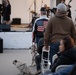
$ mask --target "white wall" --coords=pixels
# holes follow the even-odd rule
[[[31,32],[0,32],[0,36],[3,40],[3,48],[16,48],[14,49],[23,48],[27,48],[31,47],[32,43],[32,36]]]
[[[50,8],[53,9],[51,8],[56,7],[56,0],[50,0]]]
[[[3,2],[0,0],[0,4],[1,3]]]
[[[9,0],[11,5],[11,11],[12,9],[11,13],[12,11],[11,16],[11,21],[13,17],[14,18],[21,18],[21,23],[29,23],[31,20],[31,16],[32,18],[30,11],[33,10],[34,10],[34,3],[33,5],[34,0]],[[49,7],[50,5],[50,0],[43,0],[43,3],[42,3],[42,0],[36,0],[36,2],[37,12],[38,14],[41,7],[41,2],[42,4],[42,6],[46,3]],[[29,8],[30,6],[30,10]]]

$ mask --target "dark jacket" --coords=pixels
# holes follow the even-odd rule
[[[55,72],[56,67],[60,65],[70,65],[75,63],[76,61],[76,47],[74,47],[70,49],[63,52],[58,58],[56,62],[52,64],[51,69],[52,72]]]
[[[48,23],[48,19],[49,20],[46,15],[42,15],[42,16],[39,17],[41,18],[36,19],[33,27],[33,41],[35,41],[35,37],[43,38],[44,34],[42,33],[44,33],[44,29],[45,29]]]
[[[72,18],[71,15],[71,10],[69,9],[67,10],[68,14],[68,17]]]
[[[10,19],[11,11],[11,5],[10,4],[5,7],[4,8],[3,15],[3,19],[7,21],[11,20]]]

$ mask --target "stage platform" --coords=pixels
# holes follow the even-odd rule
[[[29,25],[27,24],[11,24],[11,27],[14,28],[28,28]]]
[[[21,31],[23,32],[19,31],[21,32],[0,32],[0,36],[3,40],[3,48],[5,49],[6,48],[7,49],[9,48],[12,49],[10,48],[15,49],[25,49],[31,47],[32,43],[32,32],[27,32],[23,31],[25,32]]]
[[[31,29],[28,24],[22,24],[18,25],[14,24],[16,25],[11,25],[11,31],[27,31]]]

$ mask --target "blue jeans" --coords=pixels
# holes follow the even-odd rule
[[[55,42],[57,43],[51,43],[50,46],[50,60],[52,64],[52,59],[53,55],[57,53],[59,50],[59,48],[60,42]]]
[[[38,47],[38,43],[41,37],[36,37],[36,42]]]
[[[59,71],[55,73],[51,73],[50,71],[50,73],[40,74],[43,75],[68,75],[72,70],[74,66],[75,65],[70,65],[70,66],[64,69],[60,70]]]

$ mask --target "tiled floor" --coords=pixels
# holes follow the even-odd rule
[[[32,59],[31,55],[30,50],[4,50],[3,53],[0,53],[0,75],[18,75],[19,74],[19,70],[12,64],[13,60],[15,60],[15,59],[25,63],[29,66],[30,66],[31,62],[31,57]],[[36,68],[31,68],[31,72],[34,73],[36,72]]]

